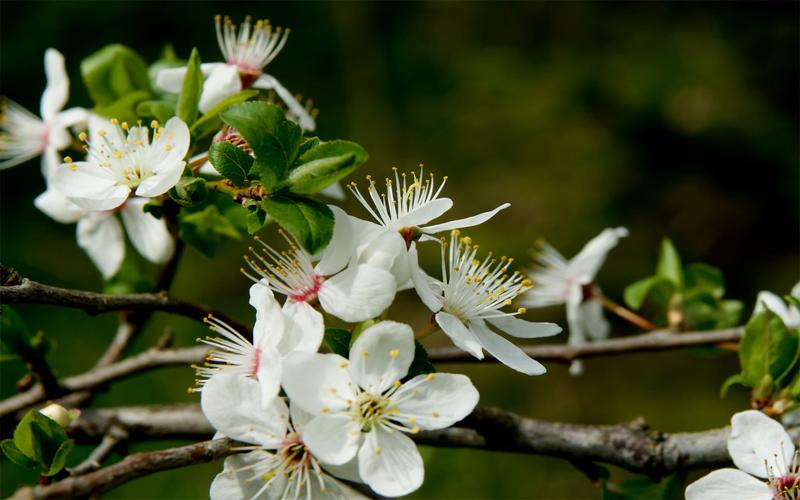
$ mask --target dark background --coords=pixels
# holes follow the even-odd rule
[[[322,138],[347,138],[361,143],[372,157],[358,175],[386,175],[394,165],[409,170],[421,162],[434,172],[450,177],[445,193],[455,200],[452,216],[467,216],[509,201],[513,206],[484,226],[468,232],[483,248],[514,256],[523,263],[534,240],[543,236],[569,257],[606,226],[624,225],[632,232],[611,255],[598,280],[608,295],[619,299],[625,285],[652,272],[660,237],[670,235],[686,261],[705,261],[724,269],[730,296],[744,301],[749,312],[759,289],[785,293],[798,279],[798,7],[793,2],[635,3],[534,2],[522,3],[374,3],[14,2],[0,3],[0,91],[36,113],[44,83],[42,52],[51,45],[64,53],[73,85],[70,105],[90,105],[80,82],[79,61],[107,43],[129,44],[151,62],[169,41],[183,58],[196,45],[204,62],[220,60],[212,24],[215,13],[228,14],[239,22],[247,13],[293,29],[287,47],[266,70],[294,92],[313,97],[320,112],[318,132]],[[719,398],[720,383],[739,368],[734,354],[698,350],[587,361],[584,377],[570,378],[565,367],[550,364],[548,374],[533,379],[494,364],[447,367],[471,375],[485,404],[502,406],[532,417],[571,422],[610,424],[643,416],[659,430],[690,431],[725,425],[733,412],[747,406],[747,392],[734,389],[724,401]],[[3,263],[16,267],[25,276],[50,284],[99,290],[101,278],[74,240],[74,227],[57,224],[33,208],[32,199],[44,189],[37,160],[0,173],[0,250]],[[427,480],[415,497],[584,498],[598,495],[589,482],[566,462],[554,459],[472,451],[425,449]],[[213,261],[189,251],[179,269],[174,291],[178,296],[211,304],[249,322],[254,317],[247,303],[248,281],[237,272],[248,239],[227,242]],[[41,329],[58,344],[49,357],[59,375],[77,373],[90,367],[114,332],[114,315],[91,318],[78,311],[29,306],[17,308],[34,328]],[[197,400],[185,390],[194,380],[190,368],[176,368],[132,377],[95,399],[96,406]],[[112,491],[111,498],[203,497],[221,462],[151,476]],[[131,351],[149,347],[169,323],[175,328],[177,345],[189,345],[203,329],[185,320],[158,315]],[[428,317],[412,292],[401,295],[391,315],[420,327]],[[4,460],[0,464],[0,494],[7,496],[31,475]],[[2,396],[12,394],[23,365],[13,360],[0,364]],[[529,313],[529,318],[565,322],[562,308]],[[175,445],[174,441],[132,446],[131,451]],[[615,335],[635,332],[629,326],[615,322]],[[425,265],[433,268],[439,252],[427,251]],[[349,199],[344,206],[356,215],[367,215]],[[615,481],[628,476],[614,469]]]

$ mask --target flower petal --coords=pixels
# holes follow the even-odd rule
[[[527,339],[549,337],[560,333],[563,329],[558,325],[553,323],[531,322],[512,316],[503,316],[501,317],[487,318],[487,321],[501,330],[510,335],[519,338],[525,338]]]
[[[766,460],[776,475],[781,476],[786,473],[786,465],[791,463],[794,457],[795,447],[791,438],[780,423],[756,410],[750,410],[734,414],[731,420],[732,429],[728,444],[728,450],[735,465],[740,469],[757,477],[767,478]]]
[[[482,320],[474,320],[470,322],[470,329],[484,348],[502,363],[511,368],[527,375],[540,375],[546,372],[545,367],[537,361],[531,358],[526,354],[520,348],[498,334],[494,333],[486,327]]]
[[[284,336],[286,327],[284,315],[280,305],[275,298],[265,279],[260,282],[252,285],[249,290],[249,303],[256,311],[256,322],[253,329],[253,340],[254,346],[261,348],[278,346]]]
[[[294,351],[317,352],[324,336],[324,322],[322,314],[307,303],[287,300],[282,309],[284,317],[285,331],[277,347],[278,351],[284,355]]]
[[[510,203],[505,203],[492,210],[477,215],[440,224],[419,228],[425,233],[432,234],[445,231],[462,228],[471,227],[481,224],[489,220],[500,211],[506,208],[510,207]]]
[[[347,322],[353,323],[367,320],[376,317],[391,305],[394,299],[396,290],[396,283],[392,274],[380,268],[364,264],[352,266],[323,282],[318,293],[320,303],[325,311]]]
[[[206,113],[215,105],[222,100],[242,90],[241,81],[238,69],[235,65],[228,65],[226,64],[217,66],[212,69],[204,83],[202,92],[198,107],[202,113]]]
[[[354,254],[354,242],[353,231],[349,216],[340,208],[332,205],[328,205],[334,215],[334,225],[333,234],[329,243],[323,253],[320,261],[314,270],[321,276],[330,276],[343,269]]]
[[[739,470],[730,468],[725,468],[712,472],[689,485],[685,491],[685,500],[716,500],[725,499],[748,500],[771,500],[774,495],[767,484]]]
[[[350,415],[345,413],[318,415],[305,426],[302,436],[304,442],[314,456],[323,462],[335,465],[341,465],[346,463],[356,456],[361,438],[361,431],[359,422]]]
[[[600,340],[608,338],[610,331],[610,325],[603,313],[603,308],[601,303],[594,299],[589,299],[581,303],[578,310],[580,320],[588,338],[592,340]]]
[[[340,181],[336,181],[319,191],[319,194],[323,195],[336,200],[344,200],[346,197],[346,193]]]
[[[316,126],[314,118],[310,115],[308,110],[299,102],[294,97],[277,79],[270,75],[266,74],[262,74],[252,85],[253,88],[270,89],[274,90],[287,107],[290,115],[298,124],[304,131],[314,131]]]
[[[256,375],[261,391],[261,404],[265,407],[272,403],[277,396],[280,390],[280,383],[282,376],[282,360],[280,355],[277,350],[271,347],[265,348],[258,348],[256,352],[258,357],[256,371]]]
[[[277,484],[267,489],[263,489],[264,483],[254,472],[254,465],[272,461],[273,455],[262,450],[255,450],[247,453],[233,455],[225,459],[223,471],[214,478],[209,493],[211,500],[238,500],[246,498],[252,500],[264,500],[276,497]]]
[[[111,278],[119,269],[124,258],[125,250],[124,237],[120,223],[113,214],[92,212],[81,218],[77,225],[77,244],[85,250],[105,279]]]
[[[128,197],[131,189],[127,186],[117,184],[117,180],[104,168],[90,162],[76,162],[68,165],[64,164],[59,166],[50,181],[52,185],[77,205],[88,210],[111,210],[121,205]]]
[[[258,444],[270,449],[276,449],[285,438],[288,422],[288,409],[280,398],[274,399],[273,403],[265,408],[261,403],[261,390],[257,381],[240,375],[220,373],[213,376],[206,383],[201,394],[201,406],[204,414],[215,428],[228,437],[247,443]]]
[[[437,373],[425,375],[419,375],[401,386],[391,397],[393,401],[398,401],[398,418],[402,420],[404,425],[411,426],[415,425],[424,430],[434,430],[448,427],[463,419],[472,412],[479,400],[479,393],[467,376],[459,374]]]
[[[409,494],[421,486],[424,478],[424,468],[422,459],[413,441],[398,430],[389,430],[379,426],[367,434],[366,440],[359,451],[358,455],[360,475],[367,485],[379,495],[391,497]]]
[[[456,346],[479,359],[483,359],[483,354],[481,345],[474,333],[467,328],[460,319],[444,311],[440,311],[434,316],[437,323]]]
[[[69,80],[65,68],[64,56],[58,50],[51,48],[46,49],[44,61],[47,84],[46,89],[42,95],[40,105],[40,111],[42,119],[46,122],[50,122],[55,116],[64,106],[67,102],[69,90]]]
[[[592,280],[602,265],[608,252],[617,245],[620,238],[628,236],[628,230],[622,226],[617,228],[608,228],[603,231],[597,236],[588,242],[578,254],[570,260],[569,267],[574,270],[577,274],[585,274]]]
[[[55,116],[54,121],[59,127],[67,128],[80,125],[84,127],[89,117],[89,113],[85,108],[75,107],[60,112]]]
[[[396,381],[401,379],[407,374],[414,357],[415,348],[413,331],[408,325],[392,321],[381,321],[363,331],[353,344],[350,351],[350,371],[355,382],[364,389],[373,394],[382,393]]]
[[[182,160],[175,161],[170,159],[155,166],[153,175],[149,176],[140,183],[136,190],[136,195],[142,197],[155,197],[164,194],[177,184],[183,173],[186,163]]]
[[[405,215],[397,219],[394,224],[394,228],[415,227],[425,224],[439,217],[448,211],[452,207],[453,203],[449,198],[438,198],[426,203],[411,211]]]
[[[433,312],[438,312],[443,307],[443,300],[440,293],[436,293],[437,285],[437,281],[425,274],[418,264],[418,254],[415,241],[409,247],[408,257],[410,276],[417,294],[424,304]]]
[[[156,76],[156,86],[165,91],[172,93],[180,93],[187,70],[186,66],[180,67],[161,69]],[[201,63],[201,71],[205,79],[216,68],[227,65],[224,63]]]
[[[158,219],[149,213],[144,213],[143,206],[150,201],[144,198],[132,197],[123,207],[120,213],[129,237],[133,245],[141,255],[151,262],[156,263],[166,263],[174,253],[174,242],[164,219]]]
[[[85,210],[79,207],[70,201],[59,191],[49,187],[45,192],[42,193],[34,199],[34,205],[40,210],[53,219],[61,223],[67,224],[76,222],[85,214]]]
[[[304,410],[315,415],[346,410],[356,398],[355,390],[350,373],[347,368],[349,362],[339,355],[329,354],[307,353],[297,351],[290,354],[284,359],[283,368],[282,385],[293,404],[297,404]]]

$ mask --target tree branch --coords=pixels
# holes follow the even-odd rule
[[[102,462],[111,451],[122,441],[128,439],[128,433],[124,428],[118,425],[112,425],[107,433],[103,437],[101,442],[90,454],[84,461],[73,467],[68,470],[71,476],[77,476],[92,472],[100,468]]]
[[[520,346],[526,354],[540,361],[558,362],[568,364],[575,360],[613,355],[663,351],[703,345],[713,345],[729,342],[738,342],[744,332],[743,326],[724,330],[677,333],[665,330],[574,345],[559,344],[555,345],[530,345]],[[475,362],[482,361],[454,346],[446,347],[435,347],[428,349],[428,357],[433,362]],[[484,361],[496,359],[488,356]]]
[[[81,309],[92,315],[112,311],[125,310],[133,312],[148,312],[159,311],[183,316],[199,321],[211,314],[224,321],[244,335],[250,336],[250,328],[224,314],[206,307],[173,297],[165,293],[145,293],[112,295],[54,287],[26,279],[22,279],[21,283],[9,286],[0,286],[0,302],[6,304],[23,303],[42,304]]]

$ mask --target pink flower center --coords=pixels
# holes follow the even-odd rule
[[[257,347],[256,347],[254,351],[254,361],[250,375],[251,377],[256,378],[257,376],[258,371],[260,367],[260,357],[261,349]]]
[[[313,300],[316,298],[321,286],[323,280],[320,276],[315,274],[313,280],[313,285],[302,290],[296,293],[292,294],[287,297],[294,302],[308,302]]]
[[[772,485],[775,493],[774,499],[779,500],[793,500],[797,498],[800,493],[800,477],[792,473],[788,473],[784,476],[775,478]]]

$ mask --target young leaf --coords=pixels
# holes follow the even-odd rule
[[[297,156],[298,158],[302,158],[305,153],[315,147],[322,141],[317,137],[307,137],[309,138],[304,138],[300,145],[298,149]],[[296,166],[298,162],[295,162],[295,166]]]
[[[250,235],[254,234],[270,222],[271,220],[265,211],[259,206],[257,209],[251,211],[247,216],[247,230]]]
[[[368,158],[367,152],[358,144],[348,141],[330,141],[322,143],[308,151],[298,158],[297,162],[298,166],[294,167],[289,174],[287,181],[292,192],[300,194],[312,194],[317,192],[334,182],[346,177],[365,162]]]
[[[626,304],[630,307],[637,310],[641,307],[653,287],[665,280],[659,276],[650,276],[627,286],[624,291],[623,297]]]
[[[191,135],[196,138],[202,138],[218,130],[222,125],[222,120],[219,115],[229,107],[235,104],[243,102],[259,94],[257,90],[243,90],[222,100],[215,105],[194,122],[190,129]]]
[[[747,380],[742,373],[738,373],[727,378],[723,384],[720,390],[720,398],[725,398],[730,387],[737,384],[744,386],[750,386]]]
[[[325,247],[332,236],[334,220],[332,212],[328,206],[317,201],[306,198],[280,195],[267,198],[262,201],[262,208],[298,241],[309,253],[314,254]]]
[[[665,278],[674,284],[678,290],[682,290],[684,281],[681,261],[678,253],[669,238],[662,239],[660,252],[656,270],[656,275]]]
[[[197,117],[198,109],[198,105],[203,87],[203,75],[200,68],[201,62],[197,49],[193,47],[189,60],[186,73],[183,82],[181,92],[178,98],[176,112],[176,116],[190,126],[194,123]]]
[[[45,476],[53,476],[62,470],[66,464],[67,457],[74,447],[75,442],[72,438],[63,442],[56,450],[50,462],[49,468],[42,474]]]
[[[147,91],[139,90],[126,94],[115,101],[105,105],[98,105],[94,108],[93,112],[98,115],[111,119],[115,118],[122,122],[135,122],[138,117],[137,112],[139,104],[151,99],[151,95]]]
[[[240,149],[232,144],[227,142],[220,142],[211,145],[208,155],[209,160],[216,170],[224,177],[232,181],[237,187],[241,187],[247,179],[247,175],[254,161],[253,157],[244,152]]]
[[[261,174],[265,188],[269,189],[277,181],[283,179],[289,167],[295,160],[302,137],[302,132],[299,126],[287,119],[284,113],[279,107],[262,101],[241,103],[231,106],[221,114],[222,120],[229,125],[237,130],[247,142],[255,154],[256,160],[255,164]]]
[[[175,186],[169,190],[168,194],[172,200],[182,206],[190,206],[195,205],[204,201],[208,194],[208,190],[204,179],[197,177],[192,177],[186,176],[181,178]]]
[[[135,91],[143,91],[149,98],[152,94],[147,68],[142,58],[130,48],[117,44],[106,46],[83,60],[81,64],[81,72],[87,91],[97,106],[106,106]]]
[[[13,462],[21,466],[34,469],[38,468],[38,463],[21,452],[14,443],[13,439],[6,439],[0,442],[0,447],[6,456]]]
[[[351,333],[347,330],[332,328],[325,329],[324,342],[326,346],[331,352],[342,356],[346,358],[349,356],[349,352]]]
[[[165,122],[170,118],[175,115],[175,105],[171,102],[163,100],[149,100],[137,103],[136,114],[143,117],[153,117],[160,122]]]
[[[790,371],[797,360],[800,347],[800,340],[796,331],[789,331],[778,316],[767,309],[762,312],[753,316],[745,328],[745,333],[740,341],[739,356],[742,369],[742,374],[748,385],[755,386],[767,375],[777,382]]]
[[[215,205],[208,205],[202,211],[188,212],[183,211],[179,214],[180,236],[184,241],[208,257],[213,257],[217,245],[223,236],[239,240],[241,236],[236,228],[226,217],[221,214]]]
[[[38,410],[29,410],[16,427],[13,436],[15,446],[23,454],[43,465],[48,466],[56,450],[67,438],[65,430],[53,420],[43,415]]]
[[[701,289],[710,293],[716,298],[721,298],[725,291],[723,274],[721,270],[713,266],[702,263],[694,263],[687,266],[684,271],[685,283],[686,290]]]

